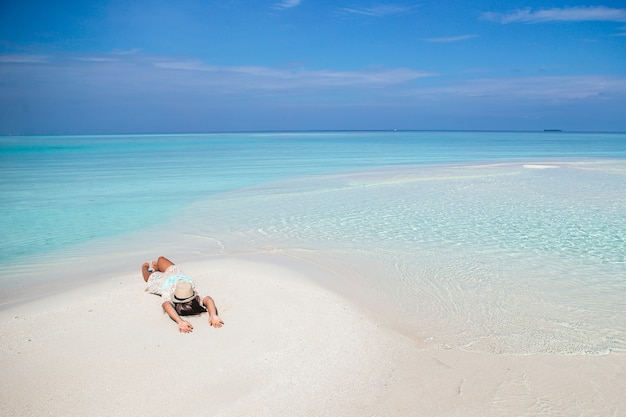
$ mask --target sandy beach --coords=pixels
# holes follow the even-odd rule
[[[215,299],[225,326],[221,329],[210,328],[207,314],[190,318],[195,331],[183,335],[161,310],[159,297],[145,293],[138,266],[124,274],[103,274],[98,283],[3,309],[0,313],[0,333],[2,338],[0,407],[4,416],[284,416],[620,416],[626,411],[626,355],[613,353],[605,356],[511,356],[433,349],[388,327],[374,307],[360,306],[316,284],[314,278],[325,272],[310,265],[298,265],[273,255],[198,259],[180,266],[195,279],[197,286]]]

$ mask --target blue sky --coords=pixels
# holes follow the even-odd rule
[[[70,1],[0,0],[0,134],[192,133],[218,131],[344,129],[574,130],[589,131],[626,131],[626,7],[623,1],[460,1],[328,1],[294,0],[257,1],[201,0]]]

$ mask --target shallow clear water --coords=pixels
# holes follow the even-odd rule
[[[144,136],[0,138],[0,227],[6,232],[0,248],[3,263],[38,262],[57,249],[80,256],[84,244],[161,224],[177,236],[171,243],[208,252],[280,251],[335,270],[337,279],[347,293],[363,291],[380,297],[380,308],[397,317],[403,330],[436,345],[458,349],[523,354],[540,352],[597,354],[626,348],[626,134],[455,132],[323,132],[319,133],[280,133]]]
[[[520,162],[504,165],[433,167],[329,176],[311,181],[296,181],[232,193],[217,200],[209,199],[192,207],[176,221],[176,227],[183,235],[216,239],[226,252],[266,250],[286,253],[342,272],[336,279],[352,279],[351,284],[381,294],[386,302],[378,305],[381,316],[397,312],[406,332],[420,335],[438,346],[494,352],[518,353],[599,353],[626,348],[626,164],[558,164],[559,168],[541,170],[526,168]],[[348,295],[356,288],[347,286]],[[212,219],[205,223],[197,219]]]

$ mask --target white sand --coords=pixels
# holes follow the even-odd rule
[[[304,265],[296,269],[277,258],[240,257],[227,259],[211,258],[180,265],[196,282],[197,286],[215,299],[225,326],[221,329],[209,328],[206,315],[190,318],[195,332],[183,335],[161,310],[159,297],[145,293],[138,266],[123,276],[103,276],[100,283],[0,311],[1,358],[0,415],[5,416],[319,416],[626,416],[626,355],[588,356],[532,356],[520,357],[427,349],[418,341],[399,334],[379,322],[376,315],[314,284],[310,278],[325,273]]]

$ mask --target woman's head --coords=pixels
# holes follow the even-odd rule
[[[180,303],[174,303],[174,307],[178,315],[183,316],[200,314],[206,311],[205,307],[201,304],[198,295],[191,300],[186,302]]]
[[[176,283],[172,299],[174,303],[185,303],[191,300],[197,296],[194,288],[192,283],[187,280],[180,279]]]
[[[190,281],[184,280],[179,280],[176,284],[174,293],[172,299],[176,312],[181,316],[199,314],[206,311],[202,305],[197,294]]]

